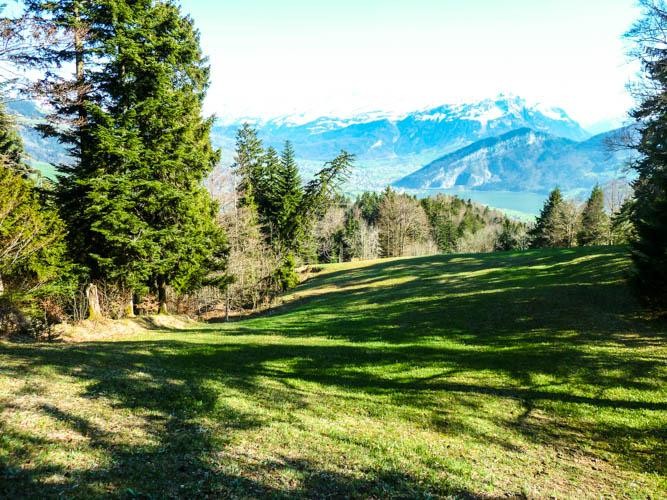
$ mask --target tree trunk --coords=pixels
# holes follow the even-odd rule
[[[158,280],[158,292],[159,310],[159,314],[169,314],[167,303],[167,291],[166,284],[163,280]]]
[[[229,320],[229,305],[230,307],[229,285],[228,285],[226,290],[225,303],[225,321],[228,322]]]
[[[3,282],[1,274],[0,276],[0,296],[4,294],[4,284]]]
[[[75,128],[78,129],[79,153],[79,161],[85,161],[87,150],[87,142],[85,129],[87,122],[87,112],[86,107],[87,95],[85,77],[85,28],[81,20],[79,6],[79,2],[74,2],[74,9],[75,24],[73,32],[73,37],[75,60],[76,100],[75,109],[77,110],[78,120]]]
[[[89,284],[86,289],[86,294],[88,305],[88,319],[95,321],[101,319],[102,317],[101,309],[99,301],[99,294],[97,286],[93,284]]]
[[[135,317],[134,306],[134,296],[130,295],[129,299],[126,304],[124,310],[125,317],[131,318]]]

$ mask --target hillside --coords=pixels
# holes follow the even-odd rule
[[[42,172],[42,174],[50,178],[55,178],[56,172],[54,166],[65,163],[69,161],[66,147],[53,138],[45,138],[34,127],[44,120],[45,112],[34,103],[30,101],[11,101],[7,103],[8,110],[16,117],[17,125],[25,146],[26,153],[29,155],[32,166]]]
[[[96,342],[50,345],[0,343],[0,496],[79,497],[114,496],[132,498],[195,497],[423,498],[453,495],[463,498],[528,497],[540,498],[661,497],[667,487],[667,465],[664,445],[667,416],[667,350],[664,325],[644,319],[624,281],[628,265],[625,249],[540,250],[516,254],[464,255],[356,263],[328,267],[284,299],[286,304],[268,315],[226,325],[193,325],[188,331],[162,330],[113,335]]]
[[[497,137],[485,139],[440,158],[395,183],[397,187],[412,189],[445,189],[460,187],[488,190],[545,192],[558,185],[565,190],[589,190],[596,184],[602,185],[614,179],[625,177],[631,153],[626,150],[612,150],[608,144],[628,129],[623,129],[602,134],[582,142],[578,142],[526,128],[522,128]]]

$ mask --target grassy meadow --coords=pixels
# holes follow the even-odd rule
[[[283,299],[285,304],[268,314],[228,324],[194,324],[187,330],[158,329],[83,342],[44,344],[0,343],[0,497],[243,498],[372,498],[495,497],[562,498],[665,498],[667,489],[667,324],[644,317],[625,282],[629,263],[624,249],[597,248],[427,257],[328,266]]]

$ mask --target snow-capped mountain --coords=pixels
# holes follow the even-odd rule
[[[500,95],[496,98],[468,104],[448,104],[429,109],[400,114],[378,112],[364,113],[345,118],[329,117],[314,118],[303,115],[283,117],[266,121],[253,121],[266,145],[280,148],[287,139],[293,143],[300,159],[306,165],[319,164],[332,158],[342,149],[357,155],[358,169],[355,184],[363,188],[374,189],[379,188],[442,156],[483,139],[498,136],[523,127],[576,141],[587,139],[590,135],[563,110],[530,103],[520,97]],[[229,123],[214,127],[215,142],[223,147],[223,159],[230,164],[232,160],[234,135],[241,123]]]
[[[566,190],[589,189],[596,184],[602,184],[625,175],[625,170],[632,153],[626,150],[614,150],[609,147],[610,140],[624,131],[622,130],[610,132],[579,142],[526,128],[522,128],[496,137],[484,139],[440,158],[393,184],[397,187],[411,189],[447,189],[458,187],[481,190],[491,190],[544,192],[556,186]]]
[[[265,145],[281,148],[286,139],[294,144],[305,179],[344,149],[357,155],[356,167],[347,187],[348,191],[378,190],[391,183],[404,188],[446,188],[458,186],[480,190],[498,190],[543,192],[557,184],[566,189],[586,188],[617,174],[623,163],[623,154],[609,152],[602,135],[593,138],[562,109],[530,104],[518,97],[500,97],[469,104],[445,105],[409,113],[397,114],[378,112],[362,113],[349,117],[316,117],[299,115],[254,122]],[[67,162],[67,150],[55,140],[45,140],[32,128],[44,117],[44,112],[30,102],[9,103],[10,111],[16,115],[28,151],[36,166],[53,175],[48,164]],[[236,130],[242,123],[216,124],[213,131],[213,143],[223,151],[223,167],[232,164]]]

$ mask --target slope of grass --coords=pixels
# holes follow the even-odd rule
[[[67,345],[27,345],[0,343],[0,497],[90,497],[107,495],[130,498],[201,497],[475,497],[522,496],[543,498],[664,497],[667,486],[667,350],[664,324],[645,320],[623,281],[628,264],[623,249],[583,249],[480,256],[447,256],[330,266],[286,298],[286,305],[267,315],[227,325],[198,325],[187,331],[159,331]]]

